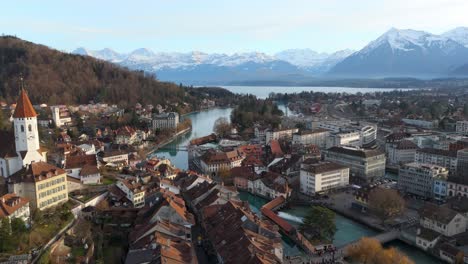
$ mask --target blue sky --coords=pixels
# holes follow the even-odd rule
[[[108,47],[120,52],[128,52],[137,48],[144,47],[157,51],[200,51],[229,53],[251,51],[261,51],[271,54],[288,48],[308,48],[322,52],[331,52],[347,48],[359,49],[392,27],[418,29],[438,34],[459,26],[468,26],[468,0],[284,0],[280,1],[272,0],[194,0],[112,1],[103,0],[89,1],[45,0],[41,1],[6,1],[1,3],[0,33],[13,35],[62,50],[70,51],[81,46],[91,49],[100,49]]]

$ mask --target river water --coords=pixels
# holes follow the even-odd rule
[[[192,130],[188,133],[177,138],[177,139],[165,146],[165,149],[174,149],[178,147],[183,147],[188,145],[191,139],[212,134],[214,122],[220,117],[225,117],[229,119],[232,109],[230,108],[216,108],[209,110],[191,113],[184,116],[181,118],[190,118],[192,121]],[[334,245],[340,246],[364,236],[371,236],[376,234],[374,230],[360,224],[337,214],[335,221],[338,229],[335,235]],[[387,246],[393,246],[399,249],[405,253],[417,263],[425,264],[440,263],[435,259],[416,248],[407,245],[399,242],[392,242]],[[178,151],[176,150],[170,151],[162,149],[154,153],[156,156],[169,158],[174,165],[179,168],[184,169],[188,169],[188,153],[185,151]],[[280,216],[296,226],[300,224],[301,219],[308,210],[304,207],[297,207],[279,212]],[[249,201],[253,211],[258,213],[260,208],[267,202],[266,200],[246,193],[241,193],[241,199]],[[290,255],[300,254],[300,250],[285,236],[283,242],[285,249],[285,254]],[[276,91],[277,88],[271,89],[267,87],[265,91],[252,93],[261,97],[263,93],[267,95],[272,91]],[[263,87],[250,87],[249,89],[245,88],[235,88],[237,89],[254,90],[265,88]],[[374,89],[365,89],[357,89],[361,92],[369,91],[373,93]],[[356,91],[357,88],[342,88],[346,91]],[[289,91],[290,87],[283,87],[282,92]],[[295,88],[290,90],[294,92],[300,91]],[[386,89],[376,89],[382,91]],[[284,105],[279,107],[284,109]],[[332,87],[334,90],[338,87]],[[302,89],[305,87],[298,87]],[[317,87],[312,88],[317,89]]]

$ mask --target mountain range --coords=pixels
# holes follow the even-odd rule
[[[134,70],[141,70],[155,75],[159,80],[179,82],[186,84],[229,84],[247,81],[267,81],[271,82],[292,81],[299,82],[319,78],[359,78],[410,77],[429,78],[455,76],[468,76],[468,27],[459,27],[439,35],[410,29],[398,29],[392,28],[358,51],[344,50],[333,53],[321,53],[308,49],[289,49],[270,55],[260,52],[236,53],[230,55],[217,53],[207,53],[196,51],[186,53],[172,52],[154,52],[145,48],[137,49],[129,53],[119,53],[108,48],[100,50],[88,50],[84,48],[75,49],[72,53],[89,56],[119,64]]]

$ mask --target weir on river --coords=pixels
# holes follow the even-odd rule
[[[208,135],[212,133],[214,122],[220,117],[230,118],[231,108],[217,108],[189,114],[182,117],[192,119],[192,131],[180,136],[175,140],[164,147],[181,146],[187,146],[191,139]],[[364,236],[373,236],[377,233],[369,228],[344,217],[340,215],[336,215],[335,222],[338,230],[335,235],[334,242],[335,246],[340,247],[357,239]],[[420,263],[434,264],[439,262],[427,254],[420,250],[397,241],[391,242],[386,246],[393,246],[397,248],[414,260],[417,264]],[[173,148],[171,150],[165,149],[156,150],[153,154],[170,159],[175,166],[182,169],[188,169],[188,152],[184,151],[179,151]],[[307,207],[295,207],[288,209],[282,210],[278,212],[280,217],[282,217],[291,224],[297,227],[307,211]],[[266,202],[264,199],[246,194],[241,192],[241,199],[248,200],[253,211],[259,213],[260,209]],[[295,255],[302,253],[289,238],[285,236],[283,239],[283,243],[285,255]],[[254,88],[259,90],[259,87]],[[279,107],[284,109],[284,106]]]

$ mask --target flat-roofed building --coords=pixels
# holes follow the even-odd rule
[[[313,195],[317,193],[347,186],[349,183],[349,168],[345,166],[336,163],[330,162],[318,162],[315,160],[310,159],[305,161],[301,164],[300,177],[300,187],[301,193],[308,195]]]
[[[406,164],[400,166],[399,171],[398,183],[398,187],[401,191],[422,197],[427,198],[433,198],[434,194],[434,183],[436,179],[447,179],[448,173],[448,169],[435,165],[429,164],[413,163],[415,162]]]
[[[320,148],[325,148],[326,146],[327,138],[329,135],[330,131],[326,129],[317,129],[315,130],[301,130],[300,132],[293,134],[293,139],[292,143],[294,144],[301,145],[315,145],[319,147]]]
[[[354,180],[358,181],[371,182],[385,175],[385,168],[386,160],[385,153],[379,150],[373,149],[364,149],[349,147],[333,147],[324,151],[324,160],[337,163],[350,168],[350,176],[354,178]]]

